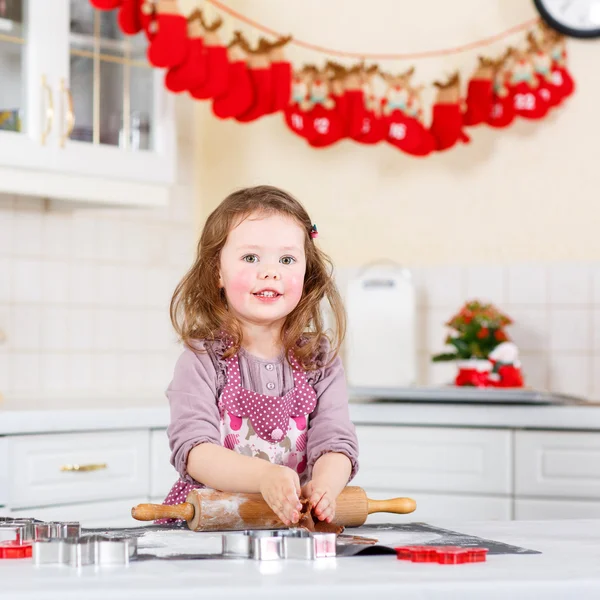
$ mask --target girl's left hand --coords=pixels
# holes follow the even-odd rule
[[[335,516],[336,506],[336,496],[330,487],[321,483],[317,480],[313,480],[302,488],[302,496],[306,499],[310,501],[313,507],[313,512],[320,521],[332,522]]]

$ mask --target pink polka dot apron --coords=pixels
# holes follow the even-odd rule
[[[220,417],[221,442],[224,447],[244,455],[264,459],[274,464],[283,465],[293,469],[299,474],[301,485],[307,484],[307,437],[308,417],[315,408],[317,400],[315,391],[307,381],[305,372],[292,353],[289,354],[293,373],[294,387],[283,396],[275,396],[257,393],[242,387],[238,355],[235,355],[226,360],[227,374],[227,382],[218,401]],[[190,490],[203,486],[178,480],[163,503],[167,506],[184,502]],[[161,519],[155,523],[175,522],[173,519]]]

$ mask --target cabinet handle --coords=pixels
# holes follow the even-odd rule
[[[54,116],[54,108],[52,90],[48,83],[45,75],[42,75],[41,84],[43,89],[47,95],[47,100],[45,114],[45,126],[41,136],[41,144],[44,146],[52,129]]]
[[[109,468],[106,463],[100,463],[98,464],[90,464],[84,465],[72,464],[67,464],[60,467],[60,470],[64,472],[87,472],[101,470]]]
[[[64,115],[67,123],[66,129],[61,136],[60,142],[60,146],[64,147],[67,139],[68,139],[73,131],[75,124],[75,117],[72,94],[70,88],[67,87],[64,79],[61,79],[61,93],[66,99],[66,109]]]

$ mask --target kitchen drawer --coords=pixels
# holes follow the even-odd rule
[[[393,490],[366,490],[369,498],[374,499],[387,499],[396,497],[407,496],[413,498],[417,504],[416,512],[404,515],[399,515],[384,513],[377,513],[370,515],[367,520],[367,524],[382,523],[392,523],[427,522],[449,520],[471,521],[490,520],[510,520],[512,516],[512,499],[505,496],[483,496],[439,494],[429,494],[417,492]]]
[[[58,504],[142,496],[147,498],[149,487],[149,431],[131,431],[15,436],[8,436],[8,448],[11,459],[10,467],[11,473],[9,488],[9,506],[13,509],[48,506]],[[63,468],[74,465],[85,466],[101,465],[99,470],[68,471]]]
[[[6,515],[15,518],[19,517],[26,518],[31,517],[46,521],[78,521],[82,527],[94,528],[107,527],[135,527],[147,524],[136,520],[131,516],[131,509],[138,504],[148,502],[146,497],[135,497],[130,499],[77,504],[71,504],[51,507],[10,511]]]
[[[546,432],[516,432],[515,445],[515,488],[517,496],[580,498],[600,498],[600,433]]]
[[[600,501],[591,501],[536,499],[517,499],[515,502],[515,520],[553,520],[576,519],[600,519]]]
[[[356,426],[360,448],[360,471],[355,480],[356,485],[372,489],[408,489],[426,492],[445,492],[478,493],[507,495],[511,494],[512,460],[512,432],[504,430],[444,428],[422,427]]]
[[[170,462],[171,451],[170,450],[166,429],[151,430],[151,445],[150,496],[155,498],[160,497],[162,502],[179,476]]]

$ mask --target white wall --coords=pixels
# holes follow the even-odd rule
[[[369,148],[347,140],[327,149],[314,150],[287,129],[278,114],[247,125],[215,119],[206,103],[198,103],[201,182],[201,193],[206,211],[213,208],[231,189],[257,183],[270,183],[287,188],[306,204],[321,233],[320,240],[339,266],[354,265],[385,256],[407,264],[466,264],[565,259],[600,259],[600,236],[596,233],[600,215],[597,188],[600,79],[596,74],[600,43],[569,41],[570,66],[579,90],[565,105],[540,123],[518,122],[508,130],[470,129],[473,143],[422,159],[411,158],[384,143]],[[324,46],[355,51],[394,52],[427,50],[463,44],[499,32],[536,15],[532,1],[514,0],[483,3],[479,0],[409,2],[381,0],[373,4],[343,0],[288,2],[282,11],[280,0],[229,1],[229,5],[272,28]],[[429,83],[461,67],[464,85],[480,51],[455,56],[416,61],[415,82]],[[323,55],[295,48],[292,56],[297,63],[323,61]],[[523,38],[521,34],[489,48],[492,55]],[[386,70],[404,71],[411,63],[384,63]],[[241,24],[227,17],[229,29]],[[254,30],[240,26],[252,38]]]

